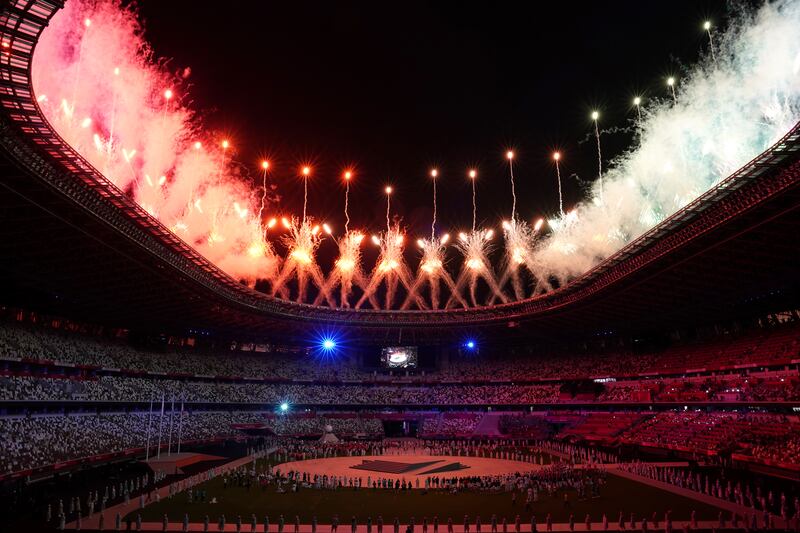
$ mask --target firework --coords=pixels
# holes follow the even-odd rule
[[[335,262],[335,268],[330,272],[326,281],[326,289],[319,294],[313,304],[318,306],[322,301],[324,293],[333,293],[336,287],[340,286],[340,308],[350,308],[350,301],[354,284],[365,290],[367,283],[361,265],[361,251],[360,247],[364,237],[362,233],[355,231],[348,231],[340,239],[336,240],[339,250],[339,255]],[[373,294],[369,299],[374,308],[380,308]],[[326,226],[326,233],[333,234]]]
[[[674,103],[677,104],[677,98],[675,89],[675,85],[676,81],[674,77],[671,76],[667,78],[666,83],[669,88]]]
[[[428,308],[423,300],[411,290],[413,283],[411,274],[403,256],[405,237],[399,225],[396,224],[380,235],[373,235],[372,240],[380,249],[380,253],[363,295],[356,304],[356,309],[360,308],[366,300],[373,296],[381,285],[385,284],[385,309],[391,309],[396,296],[398,285],[402,285],[405,289],[407,294],[411,294],[418,308],[423,309]]]
[[[641,108],[642,98],[638,96],[636,96],[633,100],[633,104],[636,109],[637,113],[638,124],[641,124],[642,120]]]
[[[477,212],[476,191],[476,186],[475,182],[477,177],[477,171],[474,169],[470,169],[468,173],[471,182],[472,190],[472,231],[474,234],[476,227],[476,216]]]
[[[304,225],[307,218],[308,190],[308,178],[311,172],[311,168],[308,166],[304,166],[301,170],[302,177],[303,181],[303,204],[302,221]]]
[[[261,221],[263,216],[263,211],[264,211],[267,193],[267,173],[270,167],[269,161],[263,160],[261,163],[261,167],[263,171],[262,180],[262,185],[260,205],[259,209],[258,220]]]
[[[445,251],[446,245],[449,241],[449,234],[444,234],[440,239],[419,239],[417,243],[422,252],[422,256],[418,269],[417,276],[401,309],[407,309],[416,298],[420,297],[418,292],[425,284],[429,284],[431,309],[440,309],[440,283],[444,283],[453,298],[465,308],[470,307],[458,291],[455,283],[445,267]]]
[[[558,190],[559,208],[559,213],[562,218],[564,216],[563,205],[563,200],[562,183],[560,171],[560,165],[561,153],[557,151],[553,153],[553,158],[555,165],[556,169]]]
[[[390,214],[391,200],[391,196],[393,192],[393,188],[390,186],[386,186],[384,191],[386,195],[386,219],[387,235],[390,231]]]
[[[315,261],[315,254],[323,235],[320,225],[316,225],[309,218],[299,221],[293,217],[289,219],[283,218],[283,223],[289,232],[282,240],[288,252],[283,268],[272,284],[272,294],[287,299],[289,298],[289,290],[286,284],[293,275],[297,277],[298,287],[297,302],[302,303],[306,301],[308,280],[311,279],[331,307],[336,307],[335,301],[327,287],[323,274]]]
[[[516,220],[516,206],[517,200],[516,196],[514,175],[513,168],[513,161],[515,154],[511,149],[506,152],[506,157],[509,163],[509,168],[510,178],[512,197],[512,212],[511,216],[512,220]]]
[[[714,48],[714,44],[711,29],[712,31],[712,25],[711,21],[704,21],[703,28],[706,32],[708,37],[709,45],[709,49],[711,54],[712,60],[716,67],[717,62]]]
[[[591,118],[593,122],[596,142],[598,161],[598,178],[600,195],[599,195],[601,203],[603,199],[603,183],[602,160],[602,153],[601,149],[599,125],[598,126],[599,116],[599,111],[596,110],[591,112]]]
[[[506,253],[504,271],[497,285],[502,288],[510,279],[516,299],[522,299],[526,296],[519,273],[520,267],[529,265],[533,254],[534,232],[525,222],[516,220],[503,221],[505,249]],[[498,296],[494,295],[489,303],[493,303]]]
[[[468,233],[460,233],[456,245],[464,259],[461,271],[456,281],[456,289],[453,293],[459,293],[468,284],[472,306],[478,306],[477,297],[477,285],[479,279],[483,279],[494,296],[506,303],[509,299],[502,292],[493,273],[488,256],[493,235],[493,230],[481,230]],[[451,307],[457,299],[452,294],[445,307]]]
[[[346,187],[345,188],[344,214],[345,220],[345,233],[347,236],[349,229],[349,225],[350,221],[349,214],[349,198],[350,182],[353,175],[352,171],[346,170],[343,175],[345,182]]]
[[[431,241],[434,241],[435,237],[435,230],[437,214],[437,184],[438,170],[434,168],[430,171],[430,175],[432,180],[433,186],[433,214],[431,228]]]
[[[260,189],[230,161],[232,142],[206,130],[196,117],[203,116],[183,104],[190,88],[142,50],[149,49],[134,12],[112,2],[67,2],[44,31],[33,58],[33,81],[39,107],[60,135],[107,178],[209,260],[240,281],[269,280],[288,299],[283,272],[298,264],[309,278],[316,267],[313,247],[294,246],[276,277],[277,259],[268,245],[262,217],[270,209],[265,173]],[[698,66],[681,72],[681,107],[677,106],[675,79],[668,86],[672,102],[652,102],[645,114],[636,100],[636,145],[603,170],[598,111],[592,114],[597,151],[598,185],[591,196],[566,215],[563,211],[563,197],[559,197],[559,215],[552,220],[550,231],[530,252],[514,253],[515,246],[506,245],[505,260],[526,259],[520,265],[546,273],[542,278],[568,282],[689,202],[778,139],[800,117],[800,85],[796,84],[800,61],[800,2],[793,0],[766,4],[739,19],[731,19],[731,34],[719,40],[709,21],[702,26],[708,34],[710,53]],[[286,221],[318,239],[325,231],[324,226],[315,230],[307,218],[309,166],[304,178],[303,223]],[[419,270],[426,276],[440,270],[435,255],[424,250]],[[464,269],[477,272],[490,265],[476,253],[465,254]],[[472,234],[478,234],[476,184],[473,177]],[[434,179],[434,217],[429,247],[436,247],[436,183]],[[509,161],[512,184],[512,223],[516,217],[516,197],[511,154]],[[348,189],[345,194],[345,235],[349,234]],[[391,231],[391,199],[387,196],[387,236]],[[346,253],[340,249],[341,264],[335,270],[347,271]],[[559,163],[555,169],[561,186]],[[336,302],[323,294],[323,302]],[[266,229],[278,224],[272,219]]]

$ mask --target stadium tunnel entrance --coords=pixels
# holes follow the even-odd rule
[[[383,427],[386,437],[391,438],[414,438],[418,436],[419,424],[419,420],[382,420]]]

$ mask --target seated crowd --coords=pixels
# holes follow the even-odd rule
[[[421,421],[419,435],[424,438],[522,438],[538,440],[553,438],[559,441],[596,441],[613,447],[620,444],[679,449],[704,454],[736,454],[751,460],[800,465],[800,419],[783,415],[680,411],[647,415],[640,413],[565,413],[509,414],[496,417],[482,432],[478,431],[484,413],[409,413],[409,417]],[[380,413],[340,413],[332,414],[300,413],[288,415],[258,412],[181,412],[178,406],[172,413],[168,405],[162,420],[159,407],[153,413],[56,415],[0,418],[0,434],[8,444],[0,452],[0,475],[94,456],[144,448],[149,433],[154,452],[160,425],[164,447],[170,434],[175,444],[180,433],[182,442],[241,437],[249,429],[285,436],[320,438],[328,429],[336,436],[381,439],[384,432]]]
[[[103,454],[122,452],[126,450],[145,447],[149,426],[152,446],[155,453],[158,430],[158,416],[150,417],[148,413],[120,414],[24,417],[0,418],[0,433],[3,437],[4,445],[0,451],[0,473],[5,474]],[[263,422],[263,417],[250,413],[206,412],[202,413],[184,412],[183,419],[179,425],[179,412],[172,417],[171,431],[176,444],[179,428],[182,441],[202,441],[232,435],[234,431],[231,424]],[[163,443],[167,442],[168,413],[162,424]]]
[[[531,439],[555,438],[683,449],[705,453],[737,453],[756,460],[800,464],[800,425],[796,416],[727,412],[686,411],[593,413],[572,412],[508,413],[484,424],[483,407],[502,406],[519,411],[548,404],[612,402],[780,402],[800,400],[800,377],[797,366],[800,329],[793,325],[710,343],[674,347],[655,354],[585,354],[507,358],[455,357],[419,381],[373,374],[346,357],[308,362],[306,353],[257,353],[232,350],[222,356],[190,352],[175,354],[141,352],[125,344],[54,331],[0,324],[0,401],[26,416],[0,416],[0,439],[9,444],[0,451],[0,475],[77,459],[143,447],[151,420],[147,412],[99,414],[95,404],[82,403],[77,409],[91,409],[91,414],[33,416],[33,410],[42,408],[13,402],[54,401],[109,402],[179,402],[210,404],[202,406],[187,405],[181,428],[183,440],[205,440],[241,434],[235,426],[253,424],[281,435],[320,436],[327,425],[339,436],[383,437],[380,409],[452,407],[461,411],[418,415],[421,437],[507,436]],[[251,410],[284,403],[300,406],[367,406],[372,412],[337,416],[333,413],[281,416]],[[732,369],[720,374],[677,377],[668,372],[756,362],[781,362],[773,368]],[[585,377],[619,375],[620,379],[600,385]],[[571,378],[591,386],[569,388]],[[44,365],[30,361],[59,361],[63,366]],[[113,410],[143,408],[123,404]]]
[[[698,402],[793,401],[800,399],[800,376],[796,370],[788,372],[771,372],[745,377],[734,375],[695,379],[670,380],[658,379],[606,384],[600,393],[587,399],[585,395],[579,398],[567,392],[558,384],[426,384],[378,384],[270,383],[247,381],[222,381],[191,379],[146,378],[114,374],[100,375],[79,379],[64,376],[52,377],[17,375],[0,375],[0,400],[54,401],[63,400],[109,401],[147,401],[173,397],[190,402],[235,403],[277,403],[288,401],[294,404],[311,405],[528,405],[586,401],[605,403],[673,402],[678,403]]]
[[[77,380],[20,376],[0,377],[0,400],[69,400],[78,399],[94,401],[134,401],[145,402],[163,397],[182,399],[188,402],[235,403],[280,403],[288,400],[291,404],[312,405],[463,405],[553,403],[560,400],[559,385],[444,385],[432,386],[410,385],[372,385],[214,382],[191,380],[155,379],[110,375],[105,375],[93,379]]]
[[[270,381],[391,381],[401,376],[390,376],[376,373],[374,369],[360,367],[349,357],[315,358],[305,350],[278,350],[265,345],[270,352],[242,351],[238,345],[223,353],[207,353],[186,349],[174,354],[137,350],[124,343],[45,329],[0,323],[0,360],[13,361],[18,360],[52,362],[89,367],[161,374],[165,373],[236,378],[248,377]],[[689,370],[729,368],[748,363],[768,364],[787,363],[800,357],[800,326],[789,324],[776,329],[759,331],[736,337],[674,346],[657,352],[636,354],[621,349],[609,352],[587,350],[583,353],[540,353],[525,355],[496,355],[485,357],[464,356],[451,358],[445,366],[420,371],[414,380],[447,382],[560,380],[684,373]]]
[[[151,454],[156,452],[158,435],[161,427],[161,442],[164,452],[170,438],[175,451],[179,434],[182,442],[205,441],[244,436],[239,430],[247,428],[264,429],[279,435],[320,437],[328,426],[339,436],[383,436],[381,419],[352,416],[347,418],[318,416],[275,417],[270,414],[254,412],[182,412],[177,407],[173,413],[167,410],[161,420],[159,407],[151,416],[148,412],[123,414],[84,414],[67,416],[51,415],[32,417],[0,417],[0,434],[5,444],[0,451],[0,475],[47,466],[63,462],[145,448],[148,433],[150,437]]]

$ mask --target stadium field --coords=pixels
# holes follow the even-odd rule
[[[451,516],[455,524],[462,524],[465,513],[473,523],[477,515],[487,526],[493,513],[501,520],[504,516],[512,524],[517,513],[525,524],[530,521],[531,513],[525,511],[523,494],[518,494],[516,505],[512,505],[510,493],[494,493],[467,491],[452,494],[445,491],[349,489],[331,490],[304,489],[297,492],[277,493],[273,485],[265,490],[255,487],[224,486],[221,477],[202,484],[197,488],[207,491],[207,501],[189,503],[187,493],[181,493],[174,497],[148,506],[141,512],[143,521],[160,522],[165,514],[173,521],[180,521],[187,512],[191,522],[201,522],[207,513],[213,525],[223,513],[230,524],[240,515],[246,524],[254,512],[261,524],[266,513],[272,524],[277,523],[279,514],[283,514],[287,525],[293,523],[296,514],[303,525],[310,523],[315,514],[319,523],[329,523],[334,515],[338,515],[341,524],[348,524],[354,515],[361,524],[370,516],[375,524],[378,514],[389,525],[397,516],[404,525],[413,516],[418,525],[425,516],[430,522],[437,515],[442,524]],[[686,520],[694,509],[698,520],[716,520],[719,509],[688,498],[613,475],[608,477],[599,498],[579,501],[575,491],[559,491],[553,495],[541,494],[532,511],[540,524],[550,512],[553,522],[566,522],[573,513],[576,522],[582,522],[587,512],[596,523],[606,513],[610,522],[616,522],[621,511],[628,521],[631,511],[639,519],[656,513],[661,522],[666,511],[671,509],[673,520]],[[568,504],[564,503],[564,492],[568,494]],[[208,503],[215,497],[217,504]]]

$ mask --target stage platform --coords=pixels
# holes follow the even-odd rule
[[[383,473],[402,474],[425,468],[441,462],[440,460],[434,461],[428,461],[420,463],[415,463],[403,461],[371,460],[363,460],[362,463],[350,467],[354,469],[370,471]]]
[[[452,456],[404,455],[400,456],[371,456],[337,457],[286,462],[276,466],[283,472],[294,471],[316,475],[340,476],[361,478],[366,483],[366,477],[390,479],[409,480],[428,475],[449,478],[458,477],[503,475],[536,471],[544,467],[537,464],[501,459],[474,457]],[[379,468],[368,468],[375,465]]]
[[[145,463],[155,472],[157,471],[164,472],[170,475],[183,474],[183,469],[189,466],[200,462],[211,461],[220,461],[226,459],[223,457],[197,453],[175,453],[170,455],[162,454],[160,458],[152,457]]]

